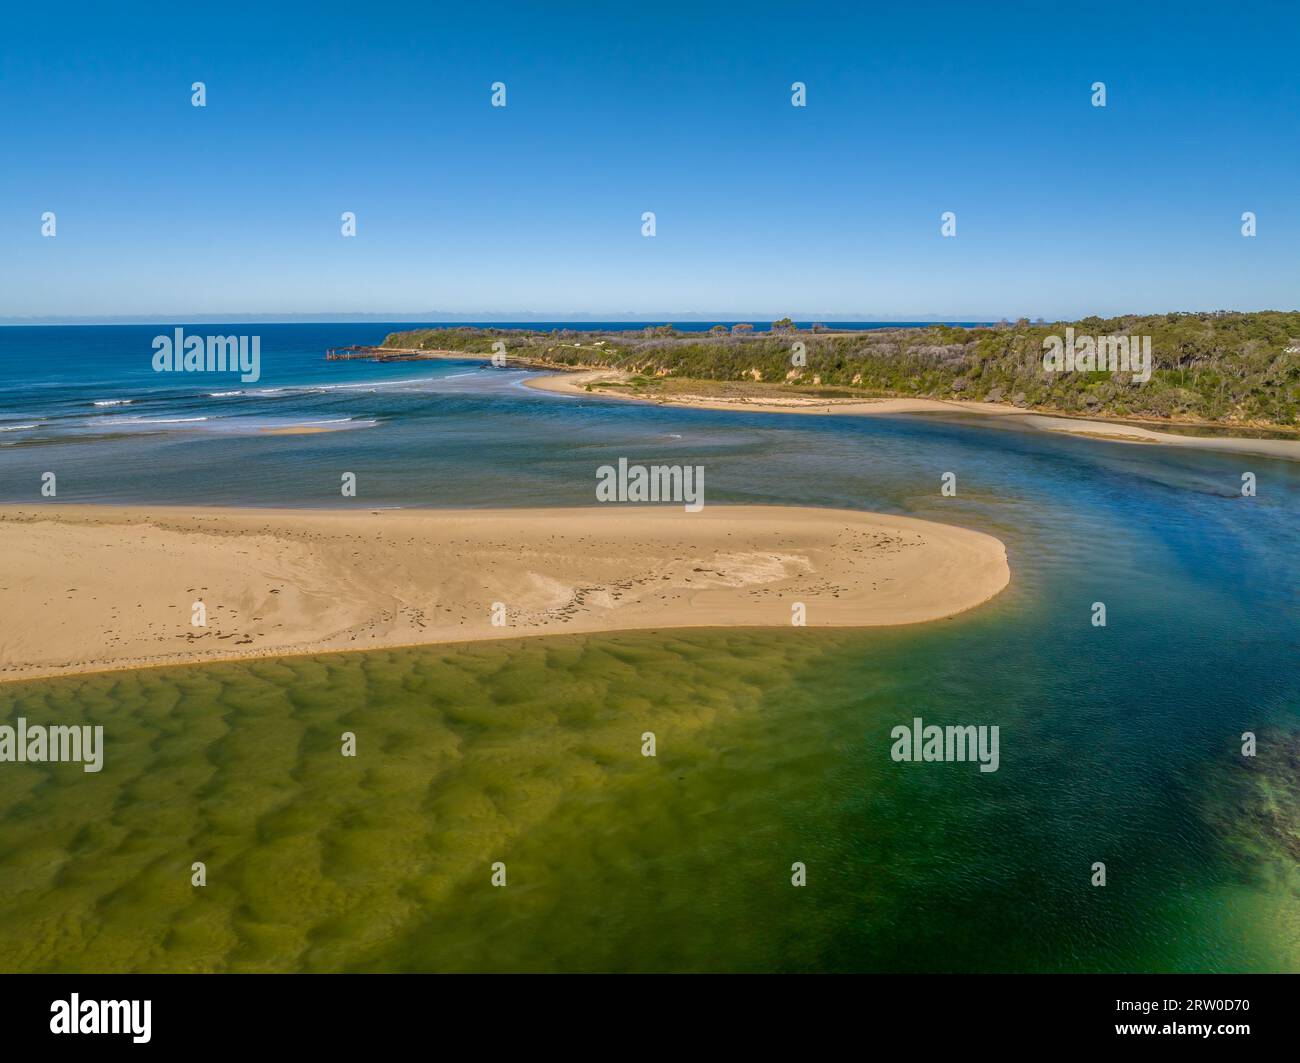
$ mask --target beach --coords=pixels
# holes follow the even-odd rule
[[[681,393],[638,395],[618,388],[631,378],[621,370],[597,369],[555,373],[528,379],[525,385],[537,390],[573,396],[600,397],[701,409],[831,416],[970,415],[1013,426],[1131,444],[1158,444],[1167,446],[1252,454],[1300,461],[1300,439],[1262,439],[1221,435],[1193,436],[1105,420],[1045,414],[1003,403],[917,398],[831,398],[811,396],[710,396]]]
[[[787,506],[711,506],[696,514],[674,507],[335,511],[49,505],[0,507],[0,680],[169,664],[565,633],[700,627],[790,627],[796,603],[802,603],[810,627],[864,627],[918,623],[952,616],[985,602],[1008,585],[1010,574],[1002,542],[978,531],[900,516]]]

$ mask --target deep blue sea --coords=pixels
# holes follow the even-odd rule
[[[402,365],[324,360],[327,347],[380,344],[390,332],[419,326],[411,323],[153,324],[0,327],[0,447],[22,447],[171,433],[244,435],[268,429],[316,425],[333,429],[374,427],[378,418],[399,418],[411,411],[411,398],[432,392],[451,395],[511,388],[522,378],[518,373],[502,373],[480,363]],[[258,336],[261,355],[258,380],[245,382],[238,373],[155,372],[154,337],[172,337],[177,327],[187,336]],[[495,327],[639,329],[647,323],[492,323]],[[901,323],[833,323],[835,327],[873,328]],[[713,321],[677,326],[684,331],[706,331]]]
[[[609,418],[603,403],[579,411],[572,402],[522,387],[528,371],[494,368],[481,361],[387,363],[325,360],[327,347],[378,344],[392,331],[414,327],[412,323],[382,323],[12,326],[0,328],[0,500],[15,502],[37,498],[43,472],[56,471],[59,502],[161,502],[266,505],[327,505],[336,502],[339,462],[365,469],[363,499],[370,505],[529,505],[559,493],[560,502],[587,502],[591,499],[547,475],[548,464],[590,445]],[[245,383],[238,373],[155,372],[154,337],[172,337],[177,327],[187,335],[258,336],[260,343],[259,379]],[[620,438],[638,437],[667,446],[681,434],[653,430],[654,414],[639,411],[618,420]],[[639,329],[644,323],[542,322],[495,327]],[[330,435],[276,436],[268,429],[323,428]],[[843,327],[889,327],[890,323],[831,323]],[[680,327],[705,331],[709,321]],[[541,478],[540,488],[529,489],[529,476]],[[396,463],[398,453],[415,460]]]

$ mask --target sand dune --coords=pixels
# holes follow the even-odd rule
[[[673,508],[610,506],[589,509],[324,511],[49,505],[0,507],[0,680],[171,663],[559,633],[702,626],[790,626],[794,602],[805,603],[808,626],[872,626],[921,622],[957,614],[989,599],[1009,583],[1004,544],[984,533],[910,518],[823,509],[713,506],[694,514]],[[200,600],[206,613],[206,627],[191,624]],[[493,625],[494,602],[504,607],[505,626]]]

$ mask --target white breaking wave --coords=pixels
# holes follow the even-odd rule
[[[123,405],[128,405],[132,404],[133,400],[127,399],[113,399],[109,400],[94,400],[93,405],[97,407],[109,407]]]
[[[124,418],[116,420],[112,423],[125,424],[166,424],[179,423],[202,422],[210,419],[206,416],[198,417],[148,419],[142,418]]]

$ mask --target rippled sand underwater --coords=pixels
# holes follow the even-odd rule
[[[1223,758],[1176,763],[1168,776],[1114,754],[1113,734],[1094,716],[1068,732],[1043,711],[1041,674],[1026,660],[988,668],[1008,621],[994,612],[917,630],[692,632],[551,638],[104,674],[0,686],[0,718],[105,725],[105,769],[88,775],[77,765],[6,765],[0,772],[0,968],[9,971],[911,970],[1295,969],[1298,959],[1295,765],[1278,742],[1248,771]],[[973,764],[893,764],[888,730],[916,713],[936,722],[1001,722],[1002,768],[982,775]],[[1107,859],[1111,881],[1103,891],[1088,885],[1092,859]],[[357,734],[357,757],[340,755],[342,732]],[[807,864],[808,886],[790,885],[793,862]],[[192,862],[206,862],[207,886],[191,886]],[[493,862],[506,863],[507,886],[491,886]],[[656,733],[657,757],[641,755],[644,731]]]

